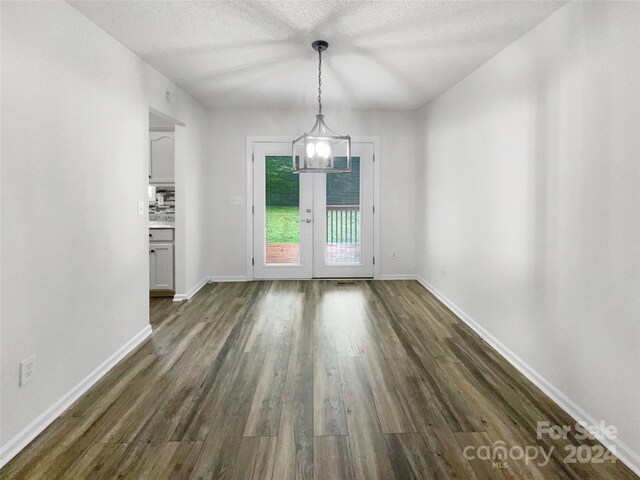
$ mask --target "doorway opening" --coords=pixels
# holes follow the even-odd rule
[[[160,114],[149,111],[149,148],[148,171],[148,208],[149,218],[148,241],[149,269],[149,296],[153,298],[162,297],[172,301],[176,292],[175,257],[176,238],[175,233],[176,193],[175,189],[176,143],[176,121]]]
[[[373,278],[375,269],[375,240],[374,161],[374,142],[352,142],[352,172],[334,173],[293,174],[290,143],[256,142],[251,143],[252,152],[251,173],[252,218],[251,275],[257,279],[290,278]]]

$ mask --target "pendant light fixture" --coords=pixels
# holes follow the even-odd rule
[[[324,173],[351,172],[351,139],[348,135],[342,136],[335,133],[326,126],[322,112],[321,90],[322,84],[322,52],[328,49],[328,42],[321,40],[312,42],[312,48],[318,52],[319,61],[318,66],[318,99],[319,111],[316,117],[316,121],[310,132],[304,134],[292,142],[292,153],[293,173],[319,172]]]

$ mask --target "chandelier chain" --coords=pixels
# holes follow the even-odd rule
[[[322,106],[321,97],[322,89],[321,91],[322,82],[321,78],[322,68],[322,48],[318,49],[319,58],[318,71],[318,94],[319,114],[323,113],[322,112]]]

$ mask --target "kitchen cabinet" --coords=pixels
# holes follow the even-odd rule
[[[150,244],[150,290],[174,290],[174,274],[173,270],[174,252],[174,245],[167,243],[158,243],[154,244]]]
[[[174,228],[149,228],[149,242],[169,242],[173,243],[174,239]]]
[[[175,183],[175,132],[150,132],[150,151],[149,174],[149,184],[171,184]]]
[[[150,289],[153,295],[172,295],[175,290],[174,279],[174,256],[173,229],[149,229],[149,273]]]

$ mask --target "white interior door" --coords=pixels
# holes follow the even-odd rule
[[[352,171],[348,173],[308,173],[292,174],[291,155],[291,143],[261,143],[255,142],[253,149],[253,277],[259,279],[373,277],[374,272],[373,157],[373,143],[352,143]]]
[[[352,148],[352,170],[348,173],[314,174],[314,209],[315,213],[314,230],[314,277],[320,278],[361,277],[374,277],[374,251],[373,178],[374,174],[373,161],[373,143],[353,143]]]
[[[313,278],[313,180],[311,174],[292,174],[291,143],[254,143],[253,159],[254,179],[254,202],[253,206],[254,220],[254,279],[280,279],[295,278],[302,279]]]

